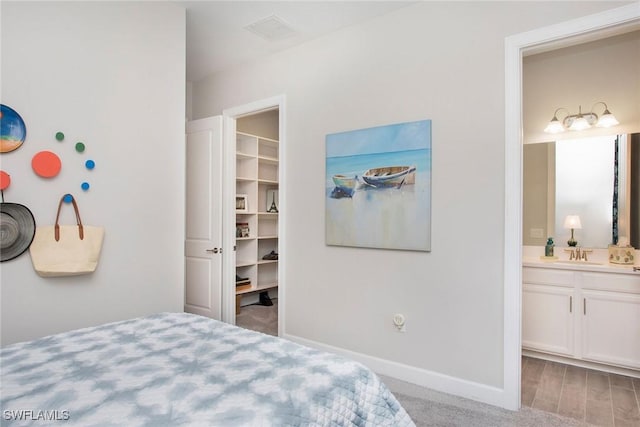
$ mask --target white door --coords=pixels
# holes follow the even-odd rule
[[[222,116],[218,116],[189,122],[187,126],[186,145],[186,205],[185,278],[185,311],[220,320],[222,303],[222,258],[221,254],[222,238]]]
[[[583,334],[583,359],[613,364],[627,367],[640,368],[640,295],[615,292],[583,291],[583,299],[581,303]]]
[[[522,347],[529,349],[550,352],[563,355],[572,356],[574,347],[574,318],[575,302],[573,296],[573,289],[564,287],[529,284],[525,282],[522,293]]]

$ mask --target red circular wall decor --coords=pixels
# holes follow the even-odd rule
[[[4,190],[9,187],[11,181],[10,176],[9,174],[4,171],[0,171],[0,190]]]
[[[32,161],[32,167],[35,173],[39,176],[46,178],[51,178],[57,176],[61,169],[61,161],[59,157],[54,153],[50,151],[41,151],[33,156]]]

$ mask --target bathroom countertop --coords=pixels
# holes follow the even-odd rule
[[[569,270],[603,272],[610,273],[633,274],[640,276],[640,271],[634,271],[634,265],[625,265],[609,263],[608,250],[604,249],[595,249],[589,250],[589,261],[578,261],[574,260],[570,261],[567,248],[556,248],[556,254],[559,259],[543,259],[540,255],[544,254],[544,247],[528,246],[523,246],[522,261],[524,267],[531,267],[557,269]],[[636,249],[636,262],[635,267],[640,269],[640,251]]]
[[[640,271],[633,271],[633,265],[623,265],[608,263],[609,262],[603,263],[579,261],[570,261],[561,259],[555,260],[545,260],[538,257],[525,257],[522,259],[524,267],[532,267],[556,269],[571,270],[588,271],[612,273],[631,274],[636,274],[640,277]],[[637,264],[635,268],[640,268]]]

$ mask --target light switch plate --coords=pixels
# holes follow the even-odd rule
[[[544,238],[544,229],[540,228],[531,228],[530,231],[530,237],[535,238]]]

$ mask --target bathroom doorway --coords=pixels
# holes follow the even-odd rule
[[[635,4],[630,5],[556,25],[508,37],[505,42],[505,215],[504,288],[505,298],[504,327],[504,380],[505,406],[515,410],[521,407],[522,362],[521,339],[522,295],[522,144],[523,120],[522,77],[523,55],[535,51],[542,52],[611,36],[616,32],[627,31],[632,27],[640,29],[640,11]]]

